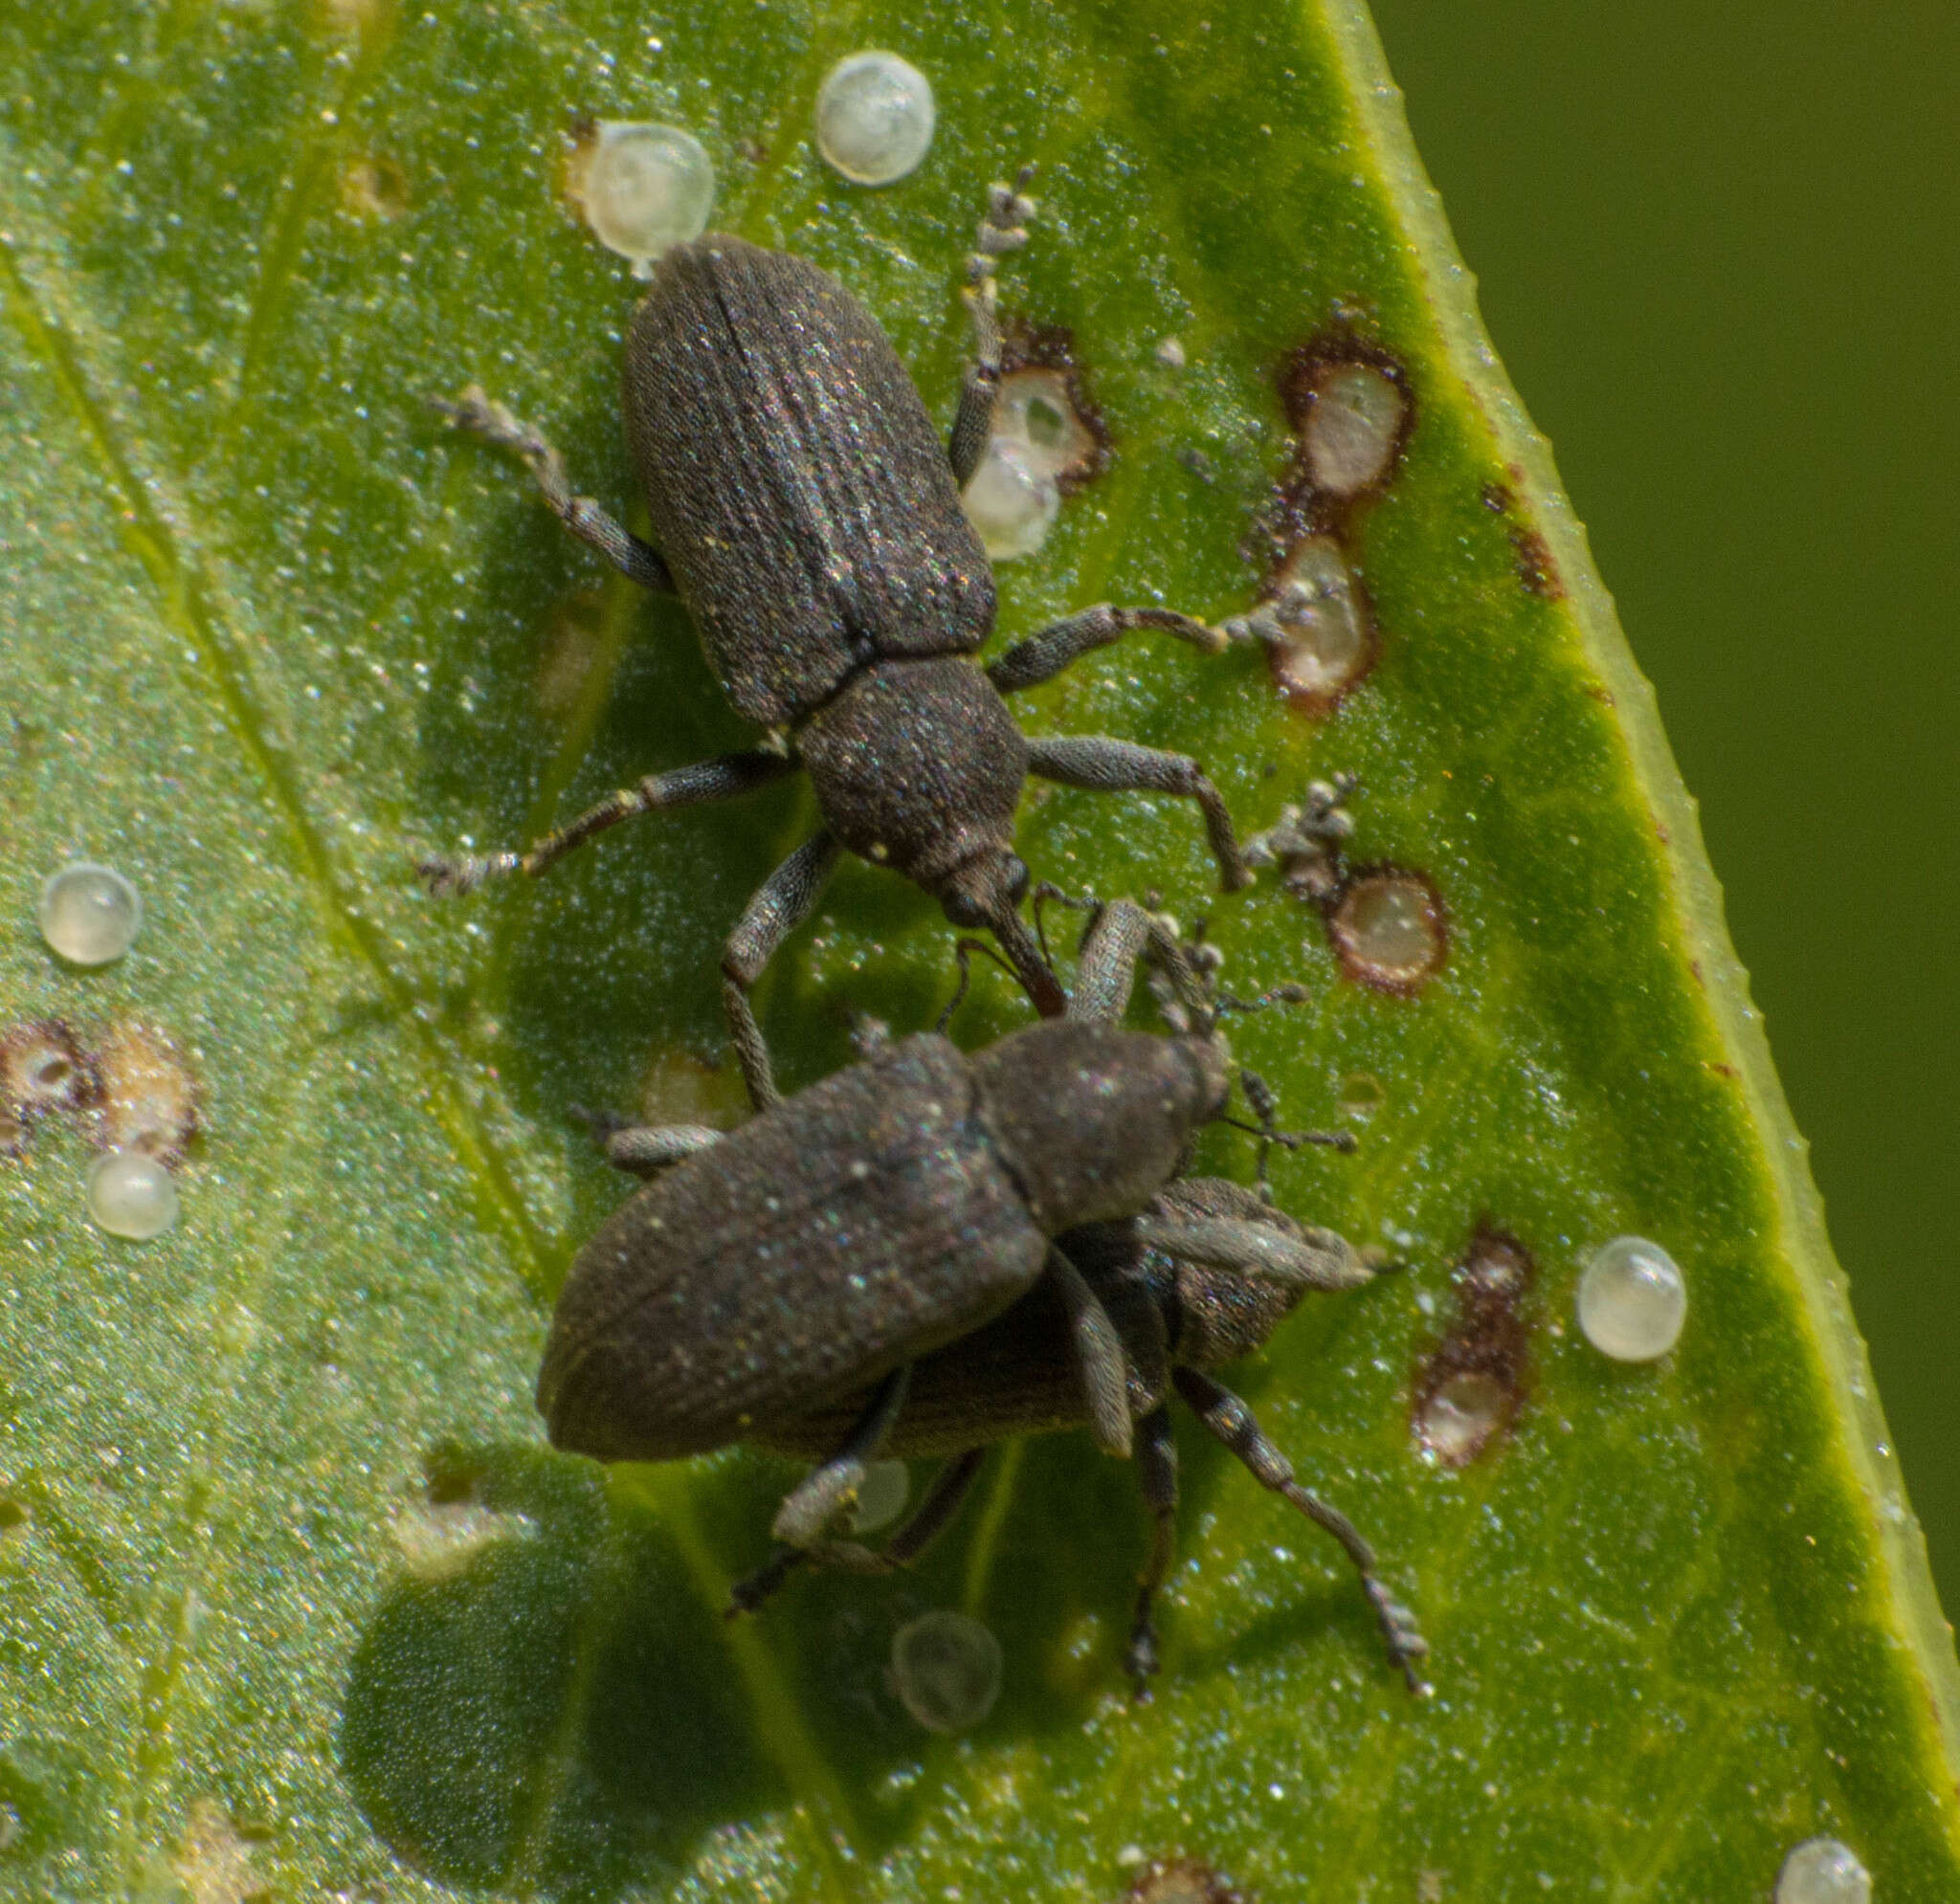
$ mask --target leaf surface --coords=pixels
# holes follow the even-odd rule
[[[1263,1897],[1762,1897],[1791,1845],[1827,1831],[1854,1846],[1887,1903],[1953,1894],[1955,1670],[1812,1194],[1664,740],[1549,467],[1490,354],[1365,18],[1348,6],[1034,6],[921,26],[913,9],[503,4],[419,14],[374,1],[128,9],[80,1],[0,20],[0,367],[15,448],[0,485],[9,590],[0,778],[4,1019],[159,1027],[188,1054],[204,1100],[173,1232],[136,1247],[86,1222],[83,1128],[51,1118],[0,1174],[9,1273],[0,1340],[0,1882],[28,1896],[453,1895],[1115,1896],[1152,1860],[1196,1857]],[[1337,1553],[1184,1422],[1181,1551],[1157,1701],[1132,1709],[1117,1668],[1144,1529],[1132,1474],[1069,1435],[998,1451],[958,1530],[904,1581],[811,1580],[739,1625],[720,1614],[793,1469],[750,1453],[609,1473],[546,1450],[528,1400],[546,1313],[578,1241],[622,1195],[570,1107],[732,1118],[716,958],[743,900],[813,822],[798,785],[615,834],[536,885],[433,906],[409,876],[417,853],[521,842],[645,771],[745,743],[679,612],[600,574],[503,460],[441,430],[425,399],[479,380],[567,450],[578,486],[625,506],[614,391],[631,281],[564,209],[566,139],[579,115],[685,123],[715,156],[721,225],[833,268],[877,310],[944,422],[967,347],[956,277],[986,180],[1038,161],[1042,219],[1002,276],[1007,309],[1069,336],[1113,452],[1036,557],[1002,569],[1004,638],[1103,598],[1241,615],[1261,592],[1298,452],[1281,374],[1315,349],[1393,367],[1414,414],[1386,490],[1331,521],[1379,629],[1379,663],[1330,715],[1288,704],[1250,647],[1211,659],[1142,635],[1016,702],[1033,733],[1104,732],[1201,756],[1245,829],[1269,827],[1314,775],[1357,774],[1351,862],[1422,874],[1441,897],[1448,963],[1408,997],[1344,978],[1322,916],[1273,880],[1222,899],[1188,804],[1048,790],[1028,802],[1021,847],[1039,876],[1206,915],[1239,991],[1304,978],[1312,1002],[1234,1027],[1293,1121],[1355,1130],[1357,1154],[1281,1157],[1281,1203],[1402,1258],[1406,1274],[1305,1306],[1235,1380],[1306,1478],[1360,1522],[1435,1644],[1433,1700],[1408,1699]],[[764,986],[765,1022],[791,1084],[846,1062],[851,1012],[927,1024],[951,982],[946,923],[890,875],[850,866]],[[1481,1226],[1508,1231],[1532,1258],[1512,1426],[1460,1471],[1425,1456],[1411,1425]],[[814,88],[835,56],[891,44],[935,77],[942,126],[923,170],[883,192],[840,186],[808,143]],[[984,1618],[1007,1652],[1000,1704],[963,1740],[923,1734],[885,1679],[894,1628],[946,1605]],[[1571,1322],[1579,1269],[1617,1233],[1656,1238],[1688,1277],[1687,1333],[1659,1363],[1608,1363]],[[135,951],[94,973],[60,965],[31,930],[40,879],[71,855],[120,866],[148,908]],[[978,1044],[1023,1013],[986,974],[954,1029]],[[1251,1141],[1218,1132],[1202,1166],[1249,1176]]]

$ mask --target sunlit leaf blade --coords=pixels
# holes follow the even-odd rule
[[[1265,1897],[1763,1897],[1790,1846],[1823,1831],[1853,1845],[1887,1904],[1955,1893],[1954,1668],[1803,1166],[1658,723],[1549,467],[1488,351],[1365,19],[1347,7],[1003,6],[928,27],[904,8],[488,6],[419,13],[369,0],[138,9],[80,0],[0,18],[0,277],[6,416],[0,996],[4,1023],[153,1024],[189,1052],[204,1099],[173,1233],[117,1244],[85,1220],[85,1129],[56,1116],[0,1172],[7,1273],[0,1376],[0,1887],[16,1895],[1115,1896],[1151,1859],[1199,1857]],[[956,273],[987,179],[1039,161],[1042,220],[1003,276],[1008,309],[1069,334],[1115,453],[1037,556],[1002,573],[1007,634],[1100,598],[1242,615],[1260,592],[1295,447],[1276,379],[1297,350],[1332,338],[1398,369],[1415,419],[1386,493],[1340,524],[1379,625],[1380,663],[1330,716],[1288,706],[1252,648],[1207,659],[1146,635],[1026,698],[1035,731],[1107,732],[1199,754],[1246,829],[1269,827],[1313,775],[1358,774],[1352,859],[1425,875],[1448,918],[1448,963],[1412,998],[1342,979],[1321,916],[1272,879],[1224,900],[1186,805],[1056,792],[1029,804],[1022,845],[1038,875],[1206,915],[1239,991],[1303,977],[1314,1001],[1234,1027],[1293,1121],[1353,1128],[1358,1154],[1281,1157],[1280,1201],[1403,1259],[1407,1273],[1304,1308],[1238,1384],[1305,1476],[1362,1524],[1435,1644],[1433,1701],[1406,1695],[1337,1553],[1185,1422],[1182,1548],[1157,1701],[1132,1708],[1117,1665],[1145,1530],[1131,1474],[1075,1435],[1000,1451],[954,1536],[904,1582],[806,1581],[753,1621],[720,1618],[792,1469],[747,1454],[611,1474],[546,1450],[528,1396],[547,1303],[579,1239],[622,1194],[570,1107],[733,1116],[715,959],[742,900],[812,820],[794,786],[607,839],[537,886],[434,907],[409,876],[417,852],[518,840],[644,771],[743,742],[678,610],[641,600],[562,537],[513,467],[442,432],[424,400],[477,379],[550,431],[594,495],[629,497],[613,396],[630,280],[563,209],[565,137],[580,114],[686,123],[715,154],[723,225],[826,263],[872,301],[944,419],[966,348]],[[920,1026],[949,991],[948,932],[927,901],[871,868],[850,868],[764,989],[765,1019],[792,1083],[845,1061],[853,1011]],[[1509,1231],[1535,1260],[1514,1427],[1459,1472],[1423,1456],[1410,1416],[1479,1226]],[[835,56],[890,43],[934,75],[942,130],[923,170],[882,193],[840,187],[809,149],[811,100]],[[943,1605],[985,1618],[1008,1652],[1001,1702],[963,1742],[922,1733],[884,1678],[893,1629]],[[1580,1266],[1619,1232],[1660,1241],[1689,1278],[1687,1333],[1658,1364],[1609,1364],[1570,1321]],[[149,909],[135,951],[98,972],[61,966],[33,930],[40,880],[82,854],[120,866]],[[955,1029],[977,1043],[1023,1010],[987,975]],[[1204,1165],[1248,1175],[1251,1142],[1220,1132]]]

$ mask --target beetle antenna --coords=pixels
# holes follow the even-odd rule
[[[1091,895],[1073,896],[1057,884],[1044,880],[1036,887],[1032,899],[1031,909],[1036,936],[1043,958],[1052,965],[1053,954],[1046,936],[1045,910],[1050,903],[1058,904],[1067,910],[1086,912],[1090,915],[1082,935],[1085,940],[1102,909],[1104,903]]]
[[[1346,1154],[1358,1148],[1354,1136],[1348,1132],[1294,1132],[1280,1130],[1277,1121],[1279,1099],[1265,1079],[1248,1068],[1240,1068],[1239,1085],[1257,1122],[1249,1123],[1227,1117],[1218,1120],[1259,1139],[1255,1179],[1260,1196],[1270,1197],[1268,1175],[1271,1151],[1276,1147],[1290,1151],[1310,1145],[1324,1146]]]
[[[964,1001],[970,984],[970,958],[976,953],[991,960],[1012,977],[1017,977],[1014,967],[986,941],[970,937],[962,937],[955,943],[955,958],[960,974],[954,992],[935,1022],[933,1029],[936,1034],[944,1035],[952,1017]]]

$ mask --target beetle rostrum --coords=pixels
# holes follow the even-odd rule
[[[1157,1665],[1151,1601],[1170,1563],[1176,1461],[1166,1404],[1173,1388],[1259,1478],[1337,1537],[1358,1568],[1392,1655],[1414,1686],[1423,1644],[1413,1618],[1379,1579],[1368,1545],[1342,1516],[1303,1489],[1243,1404],[1202,1371],[1257,1347],[1305,1289],[1355,1289],[1374,1273],[1338,1234],[1297,1225],[1252,1192],[1219,1180],[1176,1178],[1194,1135],[1226,1108],[1230,1061],[1202,987],[1169,927],[1125,900],[1102,909],[1084,942],[1068,1016],[1026,1027],[969,1057],[935,1032],[893,1043],[727,1134],[657,1128],[615,1133],[613,1160],[651,1177],[579,1252],[554,1312],[537,1388],[552,1444],[604,1460],[668,1460],[740,1441],[821,1458],[774,1518],[775,1556],[735,1589],[738,1608],[758,1605],[800,1561],[879,1571],[906,1563],[949,1517],[989,1444],[1016,1433],[1087,1425],[1106,1452],[1136,1456],[1157,1533],[1141,1584],[1126,1664],[1141,1690]],[[914,1518],[879,1552],[830,1536],[872,1461],[883,1452],[953,1454]],[[1141,956],[1170,976],[1196,1029],[1169,1038],[1117,1028]]]
[[[656,543],[642,542],[568,483],[562,455],[475,386],[443,410],[454,421],[523,456],[563,523],[644,587],[680,595],[733,705],[770,733],[771,745],[647,776],[523,852],[427,860],[419,869],[434,892],[460,892],[503,872],[540,873],[583,841],[632,816],[745,793],[802,767],[811,775],[823,824],[759,889],[724,947],[724,1007],[749,1092],[759,1109],[779,1100],[748,993],[777,947],[811,914],[842,850],[894,868],[931,893],[957,925],[990,929],[1042,1015],[1059,1015],[1064,995],[1018,911],[1029,877],[1013,846],[1014,810],[1029,773],[1086,789],[1172,792],[1197,801],[1227,889],[1250,881],[1222,798],[1195,760],[1110,739],[1023,737],[1002,697],[1051,678],[1085,653],[1137,629],[1155,628],[1214,653],[1224,635],[1171,609],[1096,605],[1040,631],[982,668],[972,658],[995,622],[994,578],[958,495],[985,450],[1001,369],[993,260],[1026,240],[1026,172],[1015,187],[994,186],[965,291],[976,338],[948,444],[943,447],[904,366],[870,312],[830,275],[804,260],[714,232],[666,252],[632,321],[625,352],[623,405],[629,447],[647,498]]]

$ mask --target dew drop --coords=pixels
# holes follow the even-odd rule
[[[924,74],[895,54],[874,49],[847,56],[833,67],[819,89],[815,108],[816,144],[823,159],[849,181],[869,186],[888,185],[907,175],[921,164],[934,136],[935,107],[931,87]]]
[[[635,277],[651,277],[653,261],[673,246],[696,238],[705,229],[717,184],[712,163],[702,144],[684,129],[644,122],[601,121],[594,123],[572,167],[571,188],[594,235],[609,249],[633,261]]]
[[[1031,466],[1022,447],[995,436],[962,494],[962,503],[990,558],[996,562],[1017,559],[1040,548],[1059,513],[1059,491],[1055,479]]]
[[[963,1732],[979,1723],[993,1707],[1001,1687],[1003,1656],[999,1641],[985,1625],[954,1610],[943,1609],[927,1613],[904,1625],[894,1636],[890,1664],[893,1686],[913,1718],[929,1730],[947,1733]]]
[[[1831,1837],[1821,1836],[1800,1843],[1787,1856],[1779,1873],[1774,1895],[1775,1904],[1869,1904],[1873,1888],[1869,1873],[1849,1847]]]
[[[126,953],[141,928],[143,910],[140,895],[124,877],[109,867],[90,862],[76,862],[56,873],[44,886],[39,905],[39,923],[46,941],[59,956],[78,965],[95,966],[119,959]]]
[[[857,1503],[850,1516],[851,1531],[860,1534],[876,1531],[895,1521],[905,1506],[909,1491],[909,1471],[904,1461],[893,1459],[872,1461],[866,1468],[863,1481],[858,1490]]]
[[[87,1194],[90,1213],[97,1226],[111,1235],[132,1240],[147,1240],[173,1227],[179,1213],[178,1192],[167,1169],[159,1160],[139,1151],[110,1151],[97,1160],[89,1171]]]
[[[1645,1238],[1624,1235],[1614,1238],[1595,1251],[1579,1280],[1576,1313],[1581,1329],[1592,1345],[1614,1360],[1638,1362],[1657,1359],[1675,1347],[1683,1327],[1687,1299],[1682,1273],[1663,1249]]]
[[[1405,394],[1391,378],[1370,364],[1331,364],[1315,382],[1304,439],[1309,472],[1316,488],[1344,498],[1381,482],[1393,458],[1409,406]]]

